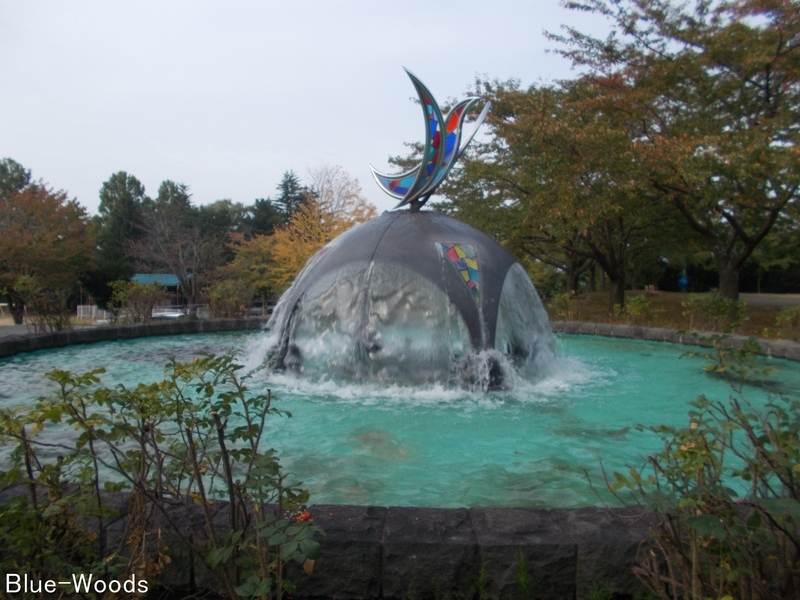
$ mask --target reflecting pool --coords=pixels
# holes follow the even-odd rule
[[[271,388],[280,408],[292,412],[293,418],[269,418],[263,442],[279,451],[283,464],[311,491],[312,502],[385,505],[454,507],[471,506],[581,507],[602,502],[587,480],[587,476],[602,490],[601,464],[609,472],[643,464],[643,457],[661,448],[656,435],[635,429],[637,425],[687,424],[687,403],[703,393],[712,399],[724,400],[731,392],[727,382],[702,371],[704,359],[684,356],[687,346],[590,336],[558,335],[558,356],[548,374],[534,381],[517,380],[510,391],[484,393],[445,388],[440,385],[368,385],[258,371],[250,387]],[[21,406],[55,390],[41,375],[54,367],[80,373],[104,365],[103,384],[132,386],[161,379],[169,355],[184,361],[199,353],[220,353],[234,347],[248,369],[258,365],[266,352],[264,332],[237,332],[128,340],[29,353],[0,360],[0,401],[6,406]],[[776,359],[763,359],[778,369],[769,392],[800,397],[800,364]],[[758,386],[745,386],[744,393],[753,403],[764,404],[769,393]]]

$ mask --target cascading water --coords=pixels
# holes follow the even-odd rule
[[[269,324],[272,345],[267,358],[274,368],[312,375],[332,375],[360,380],[416,383],[443,382],[485,390],[509,387],[517,373],[527,378],[541,373],[553,357],[554,349],[548,318],[534,287],[522,266],[485,234],[450,217],[428,211],[416,212],[388,212],[337,237],[310,259],[290,289],[282,297]]]

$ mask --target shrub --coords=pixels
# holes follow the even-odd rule
[[[776,317],[776,327],[780,332],[783,337],[796,341],[800,341],[800,306],[794,306],[782,308]]]
[[[212,317],[219,318],[239,318],[248,316],[254,294],[250,285],[240,279],[230,279],[213,284],[206,292]]]
[[[166,299],[166,293],[163,287],[157,283],[143,284],[133,281],[117,281],[110,284],[112,291],[112,303],[120,309],[121,318],[124,322],[135,323],[142,323],[151,320],[153,309]]]
[[[577,302],[575,299],[575,291],[570,291],[555,295],[549,304],[549,307],[560,317],[567,320],[574,320],[579,318],[579,307]]]
[[[38,523],[37,528],[2,529],[3,567],[23,564],[55,576],[81,565],[84,570],[153,579],[170,560],[160,532],[163,527],[204,559],[229,597],[281,597],[292,585],[284,579],[284,562],[294,559],[310,572],[320,547],[313,536],[320,531],[304,513],[298,519],[291,513],[308,500],[308,493],[289,481],[274,450],[262,448],[263,424],[268,417],[292,416],[273,407],[272,393],[252,394],[233,353],[218,357],[209,354],[186,363],[168,362],[163,381],[130,389],[99,387],[102,368],[78,376],[56,369],[46,376],[59,387],[56,397],[40,398],[31,410],[0,410],[0,428],[4,442],[14,444],[13,460],[0,479],[1,484],[24,483],[29,494],[0,506],[0,522]],[[109,513],[102,492],[128,491],[130,495],[126,536],[119,548],[109,548],[104,523]],[[214,498],[227,500],[226,508],[215,507]]]
[[[797,400],[774,399],[759,411],[743,395],[744,384],[756,374],[765,375],[769,369],[759,369],[753,359],[759,347],[752,339],[735,352],[722,349],[722,338],[716,338],[712,362],[705,369],[729,377],[733,392],[727,401],[713,401],[701,395],[691,406],[688,427],[651,427],[664,441],[664,450],[649,458],[650,475],[632,468],[628,474],[613,473],[612,491],[629,489],[644,507],[656,512],[658,523],[652,531],[654,544],[648,549],[635,573],[654,595],[665,600],[733,597],[737,598],[760,599],[797,598],[800,591],[800,404]]]
[[[624,310],[633,321],[640,322],[646,322],[650,320],[655,311],[649,298],[645,295],[638,295],[630,297]]]
[[[650,299],[644,295],[631,296],[625,306],[617,304],[613,305],[614,317],[617,319],[623,319],[628,323],[645,323],[650,321],[652,317],[662,311],[653,307]]]
[[[682,304],[684,314],[688,319],[688,330],[704,330],[722,332],[729,332],[738,329],[746,315],[746,304],[742,301],[736,301],[724,298],[717,290],[713,290],[707,294],[690,294],[689,301]]]
[[[35,276],[23,275],[17,278],[15,285],[16,292],[24,299],[26,320],[33,328],[34,332],[60,331],[72,328],[71,315],[68,306],[69,291],[48,289]]]

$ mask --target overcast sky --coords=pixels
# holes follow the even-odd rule
[[[112,173],[123,170],[138,177],[152,197],[163,179],[189,184],[194,203],[204,204],[225,198],[249,204],[256,198],[272,196],[283,172],[292,169],[306,179],[309,169],[324,164],[339,165],[360,181],[366,197],[382,211],[395,205],[373,182],[368,165],[389,171],[388,156],[405,153],[403,142],[423,141],[424,131],[420,108],[410,100],[415,90],[401,67],[410,68],[428,87],[439,101],[464,96],[478,75],[501,79],[518,78],[525,84],[573,76],[569,62],[545,50],[552,47],[542,30],[557,32],[564,23],[592,33],[605,31],[605,24],[560,6],[558,0],[428,1],[166,1],[0,1],[0,156],[13,158],[55,189],[63,189],[94,214],[101,185]]]

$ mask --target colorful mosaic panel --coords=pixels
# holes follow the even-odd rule
[[[401,197],[408,193],[416,178],[416,173],[418,169],[416,169],[409,175],[400,178],[382,177],[379,178],[379,183],[386,189]]]
[[[424,166],[424,174],[420,179],[418,185],[418,189],[423,189],[430,177],[433,173],[439,160],[441,141],[441,117],[435,102],[429,95],[423,93],[419,95],[423,100],[426,111],[429,127],[430,145],[428,149],[427,163]]]
[[[461,128],[466,109],[474,103],[475,99],[467,99],[454,107],[445,119],[446,123],[446,134],[444,152],[444,158],[431,183],[432,189],[443,179],[452,166],[456,158],[456,150],[461,134]]]
[[[467,286],[469,287],[476,304],[480,304],[480,274],[476,251],[474,246],[470,244],[444,243],[439,243],[438,246],[441,251],[458,270]]]

